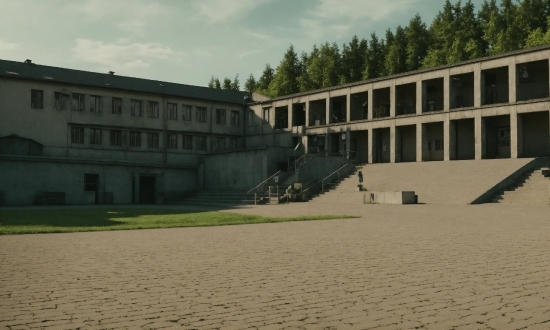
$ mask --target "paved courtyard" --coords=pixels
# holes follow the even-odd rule
[[[60,234],[0,236],[0,328],[15,329],[50,328],[54,329],[167,328],[198,329],[475,329],[550,329],[550,206],[483,205],[477,206],[442,205],[417,205],[401,206],[304,203],[288,205],[249,207],[234,212],[287,216],[307,214],[354,214],[362,217],[356,219],[213,227]]]

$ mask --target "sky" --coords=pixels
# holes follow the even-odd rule
[[[291,43],[298,54],[311,51],[314,44],[337,42],[339,46],[350,41],[352,37],[367,38],[374,32],[381,38],[389,27],[393,30],[399,25],[405,26],[416,13],[420,14],[424,22],[429,25],[444,4],[444,0],[156,0],[0,0],[0,59],[22,61],[29,59],[38,64],[98,72],[113,71],[119,75],[201,86],[206,86],[212,75],[219,78],[239,76],[242,88],[247,77],[252,73],[257,80],[268,62],[275,69]],[[477,12],[484,0],[473,0]]]

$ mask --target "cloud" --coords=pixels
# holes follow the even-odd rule
[[[21,49],[21,47],[19,44],[13,43],[6,41],[0,38],[0,51],[4,51],[17,50]]]
[[[100,21],[106,21],[125,31],[138,35],[143,35],[147,24],[162,15],[170,12],[167,7],[159,4],[134,0],[89,0],[82,3],[73,3],[73,9],[78,12],[82,13],[87,17],[93,20]]]
[[[149,61],[167,59],[177,53],[169,47],[151,43],[130,43],[120,40],[114,43],[107,43],[86,39],[76,39],[76,46],[71,50],[76,58],[85,62],[99,64],[103,70],[135,69],[146,68],[150,66]]]
[[[259,33],[257,32],[249,31],[244,32],[249,35],[259,39],[266,40],[271,39],[272,37],[268,35]]]
[[[248,56],[259,53],[263,52],[259,49],[255,49],[245,52],[242,53],[237,56],[240,60],[241,59]]]
[[[376,22],[386,20],[398,12],[409,11],[422,0],[394,0],[382,2],[378,0],[319,0],[319,4],[307,13],[306,17],[299,20],[300,25],[307,35],[314,38],[325,36],[335,37],[339,38],[348,34],[353,29],[357,27],[357,22]]]
[[[199,18],[205,18],[209,24],[221,22],[242,17],[246,14],[267,1],[267,0],[200,0],[195,2],[195,9]]]

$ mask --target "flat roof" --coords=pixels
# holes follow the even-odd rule
[[[248,95],[247,92],[228,90],[181,84],[161,81],[130,77],[113,74],[92,72],[55,67],[30,63],[4,60],[0,60],[0,77],[23,79],[46,82],[54,82],[107,89],[120,90],[158,94],[185,98],[189,98],[245,105],[244,96]]]

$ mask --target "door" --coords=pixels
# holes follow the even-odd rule
[[[85,186],[84,190],[86,191],[90,191],[94,192],[94,204],[98,204],[99,202],[99,193],[98,195],[99,188],[98,190],[99,182],[99,175],[97,174],[84,174],[84,180]]]
[[[139,187],[140,198],[139,200],[140,204],[154,204],[155,202],[155,177],[151,176],[140,176]]]

